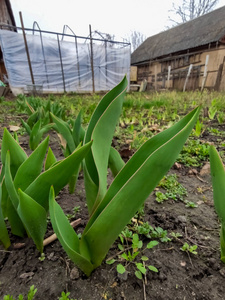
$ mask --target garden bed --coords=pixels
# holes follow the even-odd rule
[[[118,256],[131,249],[131,239],[127,238],[121,249],[121,239],[117,239],[101,266],[94,270],[88,279],[70,260],[57,240],[48,245],[44,249],[45,256],[41,257],[32,240],[27,238],[22,239],[15,236],[10,236],[12,244],[8,250],[0,249],[0,297],[9,294],[17,297],[20,293],[26,295],[31,285],[38,289],[34,299],[38,300],[49,299],[58,299],[62,291],[70,292],[69,298],[87,300],[111,299],[115,300],[158,299],[210,299],[224,299],[225,288],[223,284],[225,275],[225,265],[220,261],[219,238],[220,225],[214,209],[210,174],[207,159],[200,166],[186,166],[178,161],[169,172],[169,175],[176,174],[177,181],[186,189],[187,195],[183,199],[169,199],[157,204],[156,200],[156,191],[165,192],[164,186],[158,186],[156,190],[150,195],[145,204],[144,210],[139,212],[132,220],[128,227],[130,231],[137,226],[148,223],[158,234],[150,238],[143,234],[139,234],[139,239],[143,241],[143,245],[138,256],[132,261],[128,262]],[[76,233],[82,233],[89,217],[85,203],[85,192],[82,172],[80,172],[75,193],[70,195],[66,186],[59,194],[57,200],[71,221],[81,219],[76,229]],[[200,137],[201,141],[209,143],[214,142],[222,150],[221,141],[224,137],[223,132],[224,128],[216,122],[211,122],[210,127],[217,128],[215,132],[205,130]],[[149,259],[144,260],[144,265],[150,265],[156,267],[158,272],[148,270],[141,280],[135,274],[137,269],[135,264],[140,262],[143,255]],[[50,131],[50,145],[55,155],[60,160],[63,156],[56,133]],[[19,119],[5,113],[2,117],[0,137],[2,139],[3,127],[8,127],[14,122],[19,123]],[[127,149],[126,142],[118,140],[113,141],[125,155],[127,160],[134,150]],[[30,153],[28,145],[29,137],[25,134],[19,137],[21,146]],[[195,246],[197,254],[180,250],[186,242],[190,247]],[[118,274],[117,269],[117,264],[121,264],[127,268],[125,274]],[[159,243],[151,249],[145,249],[151,240],[155,240]],[[46,238],[54,233],[49,221]],[[107,264],[106,260],[116,259],[113,264]],[[109,183],[112,177],[109,173]]]

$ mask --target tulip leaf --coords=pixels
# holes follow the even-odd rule
[[[11,158],[9,150],[6,155],[5,168],[5,183],[7,190],[8,193],[11,201],[15,209],[17,209],[19,202],[19,198],[15,187],[13,181],[10,169],[10,162]]]
[[[101,263],[110,247],[123,229],[143,203],[161,179],[171,167],[176,159],[191,131],[197,119],[199,112],[199,108],[197,108],[172,127],[158,134],[144,144],[139,149],[132,157],[124,167],[117,175],[103,199],[92,215],[84,231],[81,242],[87,243],[89,248],[92,249],[91,254],[91,259],[96,268]]]
[[[20,119],[23,127],[24,127],[28,134],[29,136],[31,133],[31,129],[29,125],[28,126],[28,122],[27,124],[22,118]]]
[[[59,132],[64,138],[66,140],[70,153],[72,153],[75,149],[76,148],[75,143],[73,139],[72,133],[70,128],[68,124],[69,123],[67,123],[61,119],[60,119],[52,114],[51,112],[50,114],[51,116],[56,125]]]
[[[41,172],[43,167],[43,164],[47,149],[49,140],[49,137],[47,137],[33,152],[24,162],[25,163],[21,164],[17,172],[14,180],[14,184],[16,189],[20,188],[24,190],[34,181]]]
[[[26,195],[27,194],[41,205],[48,211],[48,192],[53,184],[56,194],[68,183],[72,175],[76,172],[78,167],[85,156],[91,148],[92,142],[88,143],[88,144],[81,147],[75,151],[69,156],[56,164],[38,176],[28,187],[25,191]]]
[[[215,147],[211,145],[210,148],[210,162],[211,174],[213,190],[213,194],[214,204],[216,212],[218,215],[221,222],[220,238],[221,260],[221,261],[225,263],[225,171],[223,163],[221,158]]]
[[[89,212],[91,212],[95,206],[97,206],[104,196],[106,192],[107,186],[107,170],[112,139],[117,124],[122,110],[123,101],[125,92],[127,87],[127,80],[125,76],[124,79],[117,86],[104,96],[95,110],[89,124],[86,134],[85,139],[85,143],[93,139],[93,143],[91,151],[85,159],[84,167],[86,170],[85,174],[89,173],[88,177],[85,176],[85,180],[91,179],[95,184],[98,188],[97,196],[95,194],[95,204],[92,200],[90,201],[87,195],[87,203]],[[89,184],[84,185],[88,188]]]
[[[92,179],[86,167],[85,166],[85,162],[83,167],[84,175],[84,179],[85,177],[84,184],[85,185],[86,201],[87,201],[89,214],[91,214],[91,210],[94,205],[96,198],[96,196],[98,192],[98,186]]]
[[[34,125],[31,131],[29,141],[29,146],[31,150],[34,150],[37,146],[39,143],[41,138],[40,137],[41,120],[40,118]]]
[[[25,233],[26,232],[22,222],[17,212],[17,208],[19,204],[19,197],[15,188],[11,174],[10,169],[10,157],[9,150],[6,156],[5,175],[5,184],[9,197],[7,197],[7,202],[5,203],[6,207],[6,214],[9,220],[11,227],[12,233],[19,236],[23,237]]]
[[[10,151],[11,159],[10,166],[12,177],[14,178],[15,175],[19,166],[27,159],[27,156],[23,149],[20,146],[10,134],[6,128],[5,127],[2,140],[1,155],[1,161],[4,167],[5,164],[6,156],[8,150]]]
[[[111,170],[114,177],[118,174],[120,170],[124,167],[125,163],[121,157],[119,153],[115,148],[111,147],[110,149],[108,165]]]
[[[81,109],[74,123],[72,134],[73,139],[76,146],[76,147],[80,144],[81,140],[83,138],[84,134],[83,133],[84,129],[81,127],[82,115],[82,111]]]
[[[224,223],[222,223],[220,233],[220,244],[221,256],[221,260],[224,264],[225,262],[225,230]]]
[[[32,129],[30,134],[29,145],[31,150],[35,150],[39,144],[44,134],[50,130],[52,128],[53,124],[47,124],[41,128],[41,119],[39,119],[34,125]]]
[[[1,206],[2,212],[4,217],[7,217],[7,206],[8,196],[9,198],[5,183],[5,177],[4,177],[1,184],[2,193],[1,198]]]
[[[5,249],[9,248],[10,244],[11,244],[8,233],[6,225],[4,221],[4,217],[3,215],[1,203],[2,199],[2,187],[0,183],[0,241],[3,245]]]
[[[36,111],[32,113],[29,117],[27,121],[28,126],[31,128],[32,128],[34,124],[38,121],[39,115],[38,117],[39,112],[37,111]],[[22,119],[21,120],[22,122]]]
[[[57,162],[57,160],[51,148],[49,147],[45,163],[44,168],[46,170],[47,170]]]
[[[86,258],[80,254],[79,239],[77,235],[72,227],[69,222],[61,208],[54,198],[54,190],[52,186],[51,188],[49,198],[49,206],[50,216],[53,228],[59,240],[67,254],[74,263],[88,276],[89,276],[93,269],[92,263]]]
[[[18,190],[19,198],[19,205],[17,210],[19,215],[29,234],[33,240],[36,245],[37,248],[42,254],[43,250],[43,241],[44,237],[47,227],[47,215],[45,209],[20,189]]]
[[[214,201],[215,209],[219,217],[221,222],[225,224],[225,172],[224,168],[223,163],[215,147],[214,146],[210,146],[210,162],[211,174],[213,190],[213,197]]]

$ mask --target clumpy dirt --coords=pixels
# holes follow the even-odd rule
[[[0,245],[0,294],[1,300],[6,293],[17,297],[20,293],[26,295],[32,284],[38,289],[34,299],[39,300],[58,299],[63,291],[70,292],[70,297],[78,300],[99,300],[103,299],[122,300],[152,299],[159,300],[163,299],[172,300],[180,299],[185,300],[194,299],[198,300],[205,299],[210,300],[225,299],[225,265],[220,261],[219,240],[219,232],[220,226],[214,210],[211,184],[209,171],[200,174],[200,170],[195,170],[182,166],[174,165],[169,174],[177,174],[178,180],[188,191],[187,200],[199,205],[195,208],[186,208],[184,202],[169,200],[159,205],[154,199],[154,192],[147,200],[145,206],[145,213],[143,221],[148,221],[152,227],[160,227],[168,231],[168,238],[171,232],[180,233],[182,236],[169,242],[161,242],[155,247],[144,252],[149,259],[148,263],[156,267],[160,271],[156,273],[148,271],[143,281],[135,276],[135,264],[128,264],[126,275],[117,275],[116,264],[108,265],[105,261],[87,278],[70,260],[57,240],[44,248],[45,258],[42,262],[32,240],[25,238],[21,239],[15,236],[10,236],[12,244],[7,251]],[[70,195],[66,186],[59,194],[57,199],[66,214],[73,214],[72,210],[76,205],[81,207],[73,219],[82,219],[76,229],[78,233],[82,233],[88,218],[87,209],[85,205],[85,197],[83,176],[81,172],[75,193]],[[58,159],[63,158],[56,134],[51,133],[50,145]],[[190,245],[197,245],[197,255],[189,254],[180,250],[185,241]],[[110,249],[107,258],[117,258],[119,238]],[[21,146],[28,151],[28,138],[25,134],[20,139]],[[46,237],[54,233],[49,221]],[[150,240],[143,236],[143,242],[145,246]],[[8,127],[7,121],[4,126]]]

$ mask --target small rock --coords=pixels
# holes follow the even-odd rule
[[[118,273],[118,275],[117,275],[120,280],[122,281],[126,281],[128,278],[128,272],[126,271],[122,274]]]
[[[219,272],[224,278],[225,276],[225,267],[223,267],[223,268],[219,270]]]
[[[205,176],[210,174],[210,164],[208,161],[203,167],[200,172],[200,176],[204,177]]]
[[[176,162],[174,164],[174,168],[179,170],[180,168],[181,170],[182,165]]]
[[[56,257],[54,252],[51,252],[47,257],[48,260],[55,261],[57,260],[57,257]]]
[[[79,272],[79,270],[75,267],[71,270],[70,274],[70,278],[73,280],[78,279],[80,277]]]
[[[167,277],[164,273],[160,273],[159,275],[159,279],[161,282],[167,279]]]
[[[19,276],[21,279],[24,279],[32,277],[34,274],[34,272],[26,272],[28,273],[24,273]]]
[[[198,173],[199,172],[195,169],[193,168],[189,170],[188,173],[190,175],[197,175]]]
[[[106,284],[108,281],[108,275],[109,275],[107,270],[103,269],[100,271],[100,275],[99,279],[102,283]]]
[[[19,130],[21,128],[19,126],[11,125],[9,125],[9,130],[14,132]]]
[[[186,266],[186,262],[185,261],[181,261],[180,264],[183,268],[184,267]]]
[[[186,223],[187,221],[187,220],[186,216],[181,216],[181,215],[177,217],[178,221],[183,222],[181,223]]]
[[[219,269],[219,265],[218,260],[214,258],[210,258],[209,260],[208,258],[208,263],[210,267],[214,270],[218,270]],[[225,269],[224,272],[225,274]],[[223,276],[222,273],[221,275]]]

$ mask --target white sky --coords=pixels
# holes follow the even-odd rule
[[[92,27],[92,31],[97,30],[103,33],[108,33],[116,36],[116,40],[121,40],[129,36],[130,32],[134,30],[140,32],[147,37],[151,36],[165,30],[169,24],[168,17],[173,15],[169,11],[172,7],[172,3],[181,3],[181,0],[115,0],[111,1],[101,0],[65,0],[61,1],[51,0],[11,0],[12,7],[17,26],[21,26],[19,16],[19,11],[22,12],[24,24],[25,28],[33,28],[33,21],[37,21],[41,29],[49,31],[62,32],[64,25],[68,25],[76,34],[85,37],[89,35],[89,23]],[[225,0],[220,0],[216,8],[218,8],[225,5]]]

